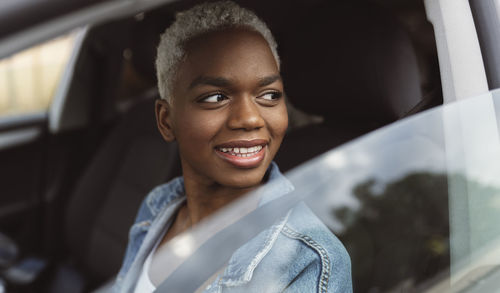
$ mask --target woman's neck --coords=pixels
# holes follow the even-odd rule
[[[191,225],[195,225],[202,220],[233,201],[239,198],[244,194],[250,192],[258,186],[254,186],[246,188],[234,188],[223,186],[216,184],[201,184],[188,178],[185,178],[184,182],[187,200],[187,212]]]
[[[180,208],[176,215],[172,225],[162,239],[161,244],[162,245],[177,235],[187,230],[215,212],[240,197],[244,194],[249,192],[259,186],[254,186],[246,188],[232,188],[216,184],[208,184],[195,179],[188,176],[184,176],[184,182],[186,197],[186,204]],[[258,203],[258,199],[256,198],[252,205],[247,207],[251,210],[257,207]]]

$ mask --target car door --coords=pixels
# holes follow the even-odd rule
[[[54,230],[62,224],[55,225],[58,217],[52,215],[64,202],[70,192],[71,185],[85,164],[95,142],[96,135],[85,133],[88,128],[87,113],[79,98],[73,99],[79,101],[67,102],[68,90],[76,65],[86,26],[98,21],[100,13],[109,17],[109,10],[119,11],[115,8],[121,4],[108,5],[106,1],[85,0],[73,1],[57,1],[46,4],[28,0],[3,3],[0,7],[0,177],[0,232],[13,238],[26,251],[32,251],[41,247],[43,226]],[[58,201],[59,207],[50,207],[47,203],[53,203],[62,193],[64,197]],[[81,145],[86,140],[88,145]]]

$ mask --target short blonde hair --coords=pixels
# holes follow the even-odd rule
[[[175,20],[165,31],[161,36],[160,42],[157,49],[156,68],[159,92],[162,99],[170,102],[173,84],[177,71],[179,63],[185,55],[185,44],[190,40],[202,34],[229,28],[246,28],[260,33],[267,42],[276,61],[278,68],[280,67],[280,62],[277,50],[277,44],[271,32],[265,23],[255,15],[255,13],[247,9],[241,7],[235,3],[230,1],[220,1],[199,4],[185,11],[177,13]]]

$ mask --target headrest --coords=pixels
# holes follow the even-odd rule
[[[307,16],[306,21],[299,19],[293,23],[294,27],[289,29],[290,34],[280,43],[282,59],[282,70],[286,91],[293,104],[307,112],[324,116],[326,122],[366,119],[388,123],[400,118],[417,104],[422,98],[419,73],[416,56],[409,36],[401,27],[400,23],[389,14],[377,7],[364,3],[360,5],[335,2],[326,4],[322,9],[315,9],[315,17]]]
[[[163,15],[163,19],[159,20],[157,16],[151,13],[152,14],[147,14],[141,19],[136,21],[133,26],[130,34],[131,38],[129,43],[129,47],[132,52],[132,57],[131,59],[134,67],[141,75],[149,80],[153,81],[156,86],[156,73],[155,66],[156,50],[160,39],[160,35],[168,25],[171,20],[170,15]]]

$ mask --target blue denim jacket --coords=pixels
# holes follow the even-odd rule
[[[309,209],[305,204],[301,203],[295,207],[282,219],[235,251],[222,274],[216,278],[214,282],[206,288],[204,292],[352,292],[350,259],[343,245]],[[133,292],[145,259],[164,230],[171,225],[176,211],[185,200],[183,179],[179,176],[168,183],[156,187],[146,198],[141,205],[135,222],[130,231],[128,248],[114,287],[114,292]],[[293,191],[293,186],[279,171],[274,161],[270,166],[268,182],[272,182],[272,188],[265,190],[266,194],[262,195],[260,205]]]

